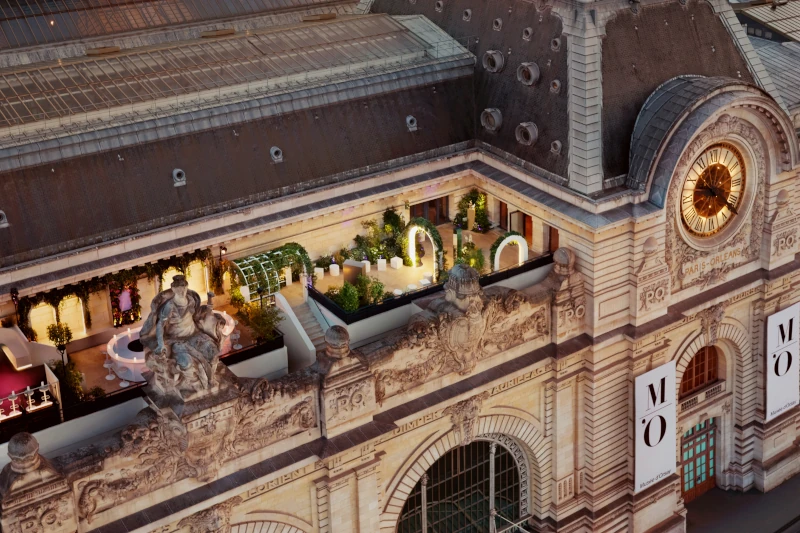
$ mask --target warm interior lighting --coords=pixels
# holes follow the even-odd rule
[[[21,371],[32,367],[32,364],[26,364],[28,365],[21,366],[15,369],[18,371]]]

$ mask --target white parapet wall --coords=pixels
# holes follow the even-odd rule
[[[276,379],[285,375],[288,373],[288,358],[287,347],[283,347],[266,353],[241,362],[227,366],[237,377],[244,378],[260,378],[264,377],[270,380]]]
[[[121,404],[45,429],[34,434],[40,446],[40,452],[45,456],[57,456],[97,440],[96,437],[118,429],[132,422],[138,412],[148,406],[143,398],[138,397]],[[0,444],[0,469],[10,462],[8,455],[8,442]]]
[[[308,335],[285,297],[278,292],[275,296],[276,304],[281,311],[284,318],[280,323],[279,327],[284,336],[284,343],[288,353],[288,366],[291,371],[302,369],[314,363],[316,359],[316,350]]]

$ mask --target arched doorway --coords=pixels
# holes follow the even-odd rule
[[[694,425],[681,436],[679,455],[682,495],[686,504],[716,486],[716,444],[718,440],[717,424],[714,418],[709,418]],[[684,401],[716,385],[723,374],[720,369],[724,361],[718,349],[713,346],[707,346],[700,349],[689,362],[682,377],[680,387],[680,400]]]
[[[456,447],[445,454],[430,467],[411,492],[401,512],[396,533],[490,533],[491,509],[496,509],[497,517],[494,518],[497,528],[520,521],[521,494],[526,492],[520,474],[519,466],[512,453],[503,446],[489,440],[477,440],[467,445]],[[519,531],[527,531],[525,524],[519,526]]]

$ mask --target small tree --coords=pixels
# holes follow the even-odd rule
[[[252,331],[257,343],[262,343],[274,339],[277,335],[277,326],[283,319],[277,306],[268,305],[264,307],[251,303],[242,306],[239,310],[236,315],[240,322],[246,326]]]
[[[48,326],[47,329],[48,338],[55,346],[61,354],[62,360],[66,365],[65,357],[66,345],[72,340],[73,336],[71,330],[68,325],[58,322]]]

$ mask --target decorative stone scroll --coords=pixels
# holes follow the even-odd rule
[[[413,316],[404,330],[385,339],[361,348],[359,355],[369,361],[375,375],[376,398],[379,403],[388,397],[442,375],[454,372],[465,375],[471,372],[479,361],[518,345],[537,339],[547,343],[550,332],[548,304],[549,295],[546,291],[538,293],[536,297],[504,287],[480,288],[478,272],[460,263],[452,269],[445,287],[445,295],[430,302],[426,311]]]

